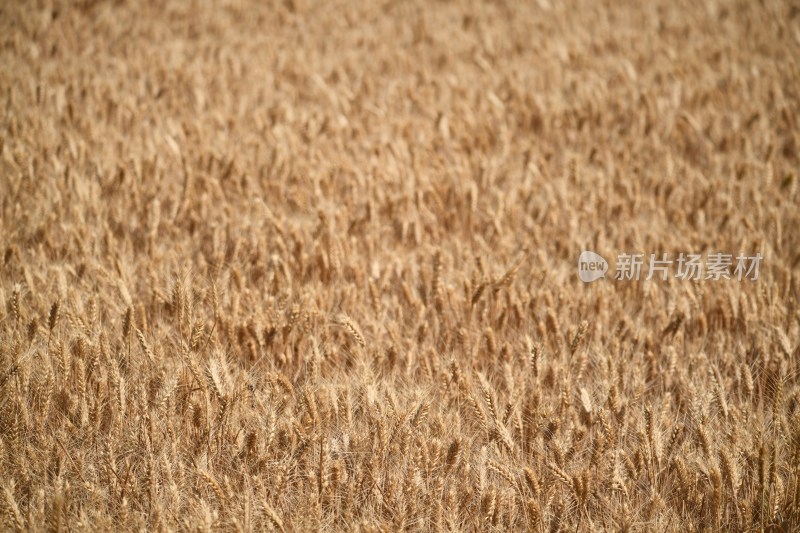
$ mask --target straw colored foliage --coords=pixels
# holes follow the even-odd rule
[[[363,1],[9,1],[0,2],[0,529],[15,531],[797,531],[800,526],[800,216],[798,186],[800,135],[800,5],[790,1]],[[759,280],[641,280],[580,282],[575,261],[583,249],[614,259],[618,253],[762,253]]]

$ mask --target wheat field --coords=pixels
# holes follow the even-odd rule
[[[7,531],[773,531],[800,531],[800,217],[798,181],[800,138],[800,3],[780,1],[393,1],[10,1],[0,4],[0,525]],[[621,253],[709,254],[762,254],[758,279],[614,279],[614,261]],[[578,276],[578,255],[592,249],[613,263],[604,279],[584,284]]]

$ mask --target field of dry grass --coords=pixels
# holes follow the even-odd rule
[[[800,3],[779,1],[571,1],[251,2],[13,1],[0,3],[0,523],[4,531],[120,531],[797,531],[800,526],[800,217],[798,183],[800,132]],[[758,280],[619,280],[579,281],[576,258],[585,249],[613,260],[619,253],[762,253]]]

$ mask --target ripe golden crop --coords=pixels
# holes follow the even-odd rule
[[[800,258],[798,177],[800,137],[800,9],[790,1],[633,2],[444,0],[435,2],[183,1],[11,1],[0,4],[0,529],[24,531],[796,531],[800,526]],[[758,279],[682,279],[669,275],[615,280],[613,257],[628,254],[762,254]]]

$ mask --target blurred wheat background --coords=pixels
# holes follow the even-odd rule
[[[0,4],[0,522],[5,531],[797,531],[800,526],[800,359],[798,162],[800,107],[800,3],[779,1],[533,1],[245,2],[11,1]],[[619,252],[763,254],[758,281],[579,281],[576,260],[584,248],[614,259]]]

